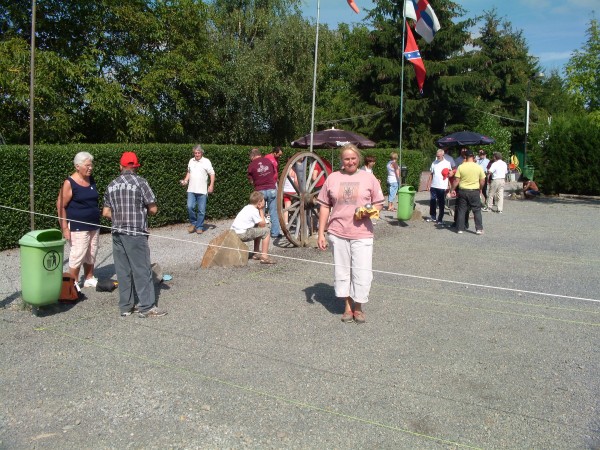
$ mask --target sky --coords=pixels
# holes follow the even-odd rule
[[[549,73],[554,68],[564,75],[563,70],[571,55],[576,50],[581,50],[587,41],[586,31],[592,18],[600,19],[600,0],[456,0],[467,12],[466,17],[476,16],[495,7],[499,17],[504,18],[511,22],[514,30],[522,30],[531,55],[538,57],[542,71]],[[373,7],[374,0],[354,0],[361,12],[357,15],[348,5],[346,0],[320,0],[320,23],[325,23],[335,29],[340,22],[351,24],[360,23],[366,16],[366,10]],[[303,16],[315,19],[317,14],[317,0],[304,0]],[[435,9],[435,0],[429,0],[430,5]],[[471,31],[477,34],[479,26]],[[415,35],[418,43],[422,39]]]

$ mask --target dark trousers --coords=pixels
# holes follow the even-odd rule
[[[456,194],[456,199],[454,209],[454,220],[453,227],[458,227],[458,222],[457,218],[459,213],[458,206],[459,205],[458,198],[458,194],[460,190],[457,186],[455,190]],[[465,228],[469,229],[469,215],[470,211],[468,208],[464,214],[464,220]]]
[[[446,193],[445,189],[430,188],[430,216],[432,219],[436,219],[436,206],[439,210],[439,213],[437,215],[437,221],[442,222],[444,216],[445,208],[445,199]]]
[[[134,307],[134,290],[139,300],[138,308],[142,313],[151,309],[156,302],[154,284],[153,285],[150,255],[147,235],[134,236],[117,233],[113,233],[113,259],[118,282],[119,296],[119,308],[121,313],[129,311]]]
[[[460,231],[465,231],[465,226],[466,218],[469,212],[469,209],[473,211],[475,222],[475,226],[476,230],[483,230],[481,208],[481,202],[479,189],[468,190],[464,189],[460,189],[457,198],[457,216],[456,214],[457,228]]]

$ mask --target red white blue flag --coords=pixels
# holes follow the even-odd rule
[[[415,31],[428,43],[432,41],[436,32],[441,28],[435,12],[427,0],[405,0],[408,2],[412,2],[415,11],[416,21]],[[409,14],[408,15],[409,7],[407,10],[407,17],[411,18]]]
[[[413,34],[410,28],[407,23],[406,29],[407,33],[405,50],[404,51],[404,56],[408,61],[412,63],[414,68],[418,86],[421,94],[423,94],[423,87],[426,75],[426,70]]]

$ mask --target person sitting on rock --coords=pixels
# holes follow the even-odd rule
[[[260,260],[261,264],[275,264],[275,262],[268,257],[268,251],[270,239],[269,233],[270,229],[266,223],[264,210],[265,208],[265,199],[263,193],[255,191],[250,194],[249,204],[244,207],[237,215],[232,224],[231,228],[243,242],[254,241],[254,253],[251,259]]]

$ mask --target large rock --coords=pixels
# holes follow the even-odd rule
[[[202,260],[201,264],[201,268],[218,267],[240,267],[248,264],[248,258],[249,250],[247,244],[241,241],[237,234],[232,230],[228,230],[211,240]]]

